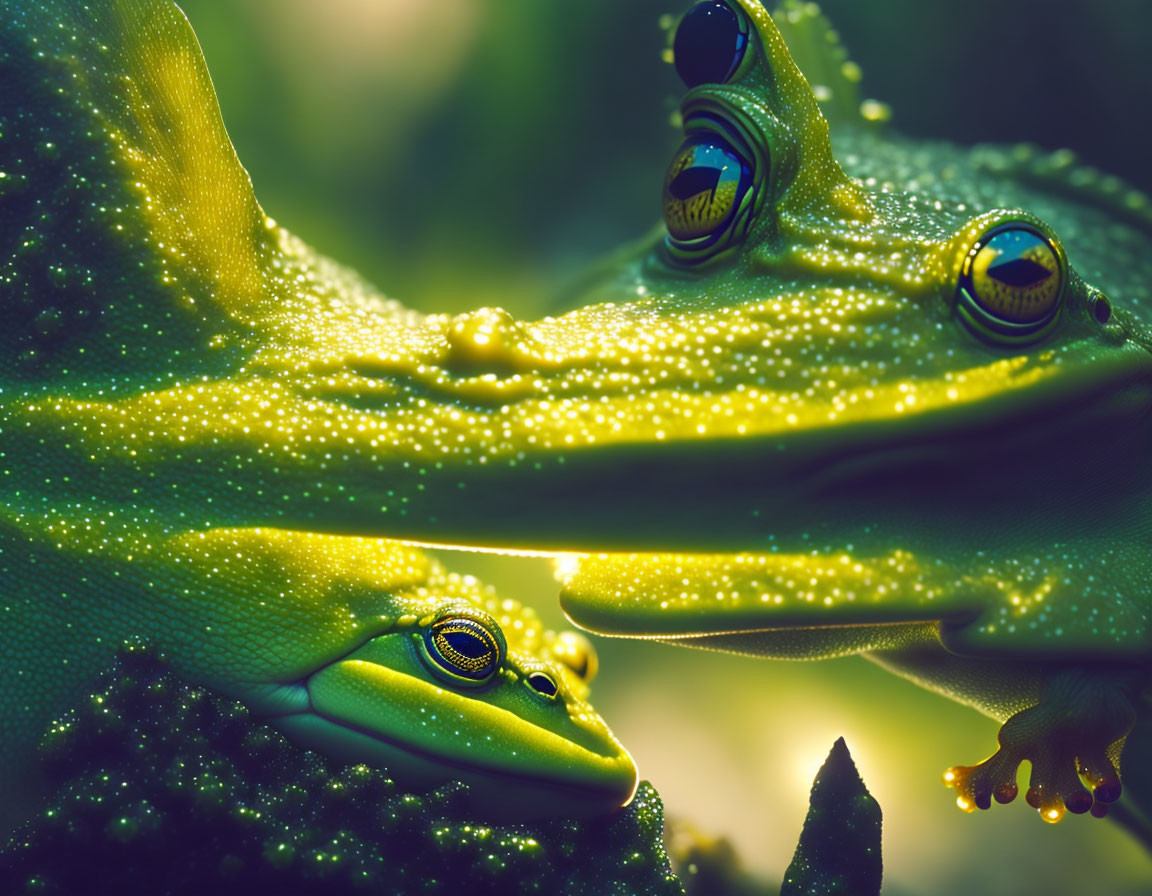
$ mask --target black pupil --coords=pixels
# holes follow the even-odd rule
[[[683,201],[703,192],[714,193],[724,172],[716,168],[702,167],[692,167],[684,170],[675,178],[669,186],[669,191],[674,198]]]
[[[995,279],[1009,286],[1017,288],[1025,288],[1041,282],[1052,276],[1052,271],[1040,264],[1027,258],[1015,258],[1008,261],[991,264],[988,269],[988,274]]]
[[[485,659],[490,653],[490,647],[485,640],[473,633],[465,631],[457,630],[458,631],[441,632],[440,635],[454,651],[470,659],[478,660]]]
[[[746,35],[741,32],[740,23],[736,13],[723,2],[700,2],[682,18],[674,39],[673,54],[677,73],[689,88],[706,83],[724,83],[732,75],[742,59],[747,40]]]

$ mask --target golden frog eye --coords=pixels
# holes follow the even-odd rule
[[[748,26],[743,17],[724,2],[699,2],[685,14],[677,28],[673,43],[673,57],[677,72],[687,87],[692,88],[705,83],[725,83],[736,73],[745,55],[749,43]]]
[[[974,246],[965,261],[960,278],[957,307],[961,318],[978,336],[993,342],[1022,343],[1036,341],[1048,333],[1058,320],[1065,276],[1062,255],[1054,243],[1037,228],[1023,222],[1014,222],[999,226],[988,233]]]
[[[730,143],[717,133],[709,132],[690,137],[677,152],[665,178],[663,197],[664,218],[669,234],[668,247],[679,261],[698,261],[710,256],[745,234],[751,218],[749,212],[753,173],[751,165]]]
[[[488,682],[502,663],[506,650],[502,633],[497,623],[486,614],[467,608],[455,608],[443,612],[419,637],[420,653],[426,664],[434,674],[450,683],[477,687]]]

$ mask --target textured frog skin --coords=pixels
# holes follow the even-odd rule
[[[884,107],[859,101],[851,70],[812,4],[785,4],[774,22],[759,3],[730,3],[750,26],[752,49],[727,83],[695,86],[680,105],[688,139],[751,151],[763,179],[744,231],[702,260],[680,245],[681,217],[669,218],[670,238],[610,270],[589,294],[598,301],[638,292],[660,307],[710,306],[679,339],[690,347],[677,366],[695,372],[693,388],[651,389],[647,397],[666,445],[711,438],[715,451],[675,488],[698,504],[656,527],[708,528],[686,552],[591,554],[567,579],[563,601],[570,619],[597,632],[776,658],[820,658],[862,653],[891,670],[1002,720],[1001,748],[988,762],[946,774],[965,810],[1013,799],[1020,761],[1033,763],[1028,800],[1050,822],[1070,811],[1103,814],[1120,793],[1119,763],[1133,797],[1115,810],[1147,839],[1150,658],[1149,368],[1149,203],[1147,198],[1058,151],[913,143],[883,132]],[[989,234],[1018,225],[1046,234],[1068,263],[1058,317],[1044,333],[1016,342],[966,324],[960,288]],[[811,90],[784,45],[786,32],[817,85]]]
[[[800,74],[776,81],[782,118],[764,119],[775,143],[765,207],[738,256],[705,271],[676,268],[645,254],[589,291],[587,308],[526,324],[495,308],[450,317],[411,313],[306,248],[263,215],[224,132],[199,54],[177,42],[174,22],[158,15],[146,42],[122,28],[125,11],[96,17],[64,3],[43,13],[63,25],[29,43],[38,7],[12,3],[8,9],[5,110],[3,256],[4,448],[10,458],[36,456],[41,475],[12,477],[21,499],[33,506],[71,501],[131,509],[155,530],[262,525],[508,547],[727,550],[798,543],[831,509],[851,513],[850,499],[822,496],[812,470],[846,470],[867,451],[883,462],[885,446],[950,439],[1011,421],[1013,432],[1047,446],[1057,434],[1022,424],[1055,406],[1087,409],[1064,417],[1078,433],[1097,415],[1137,416],[1149,355],[1140,346],[1142,237],[1097,200],[1067,202],[990,171],[987,179],[916,180],[923,193],[898,192],[896,184],[946,161],[955,172],[993,165],[949,148],[906,148],[863,136],[851,160],[873,186],[845,177],[827,143],[824,119]],[[1101,289],[1125,299],[1106,328],[1091,319],[1092,291],[1071,276],[1058,333],[1025,352],[991,351],[959,330],[951,314],[957,257],[965,255],[1000,189],[1006,202],[1036,211],[1052,224]],[[969,465],[934,461],[956,471],[939,482],[951,486]],[[786,75],[791,65],[782,42],[773,51]],[[1129,216],[1148,215],[1140,196]]]
[[[753,652],[817,655],[886,648],[886,663],[1002,714],[1029,706],[1060,672],[1099,671],[1123,693],[1118,722],[1101,721],[1090,761],[1117,744],[1146,667],[1146,581],[1148,392],[1147,199],[1056,154],[914,145],[877,134],[831,91],[840,120],[832,141],[816,98],[760,5],[739,4],[753,29],[750,56],[732,84],[699,86],[686,97],[681,114],[736,122],[759,156],[755,213],[730,249],[696,265],[675,262],[662,245],[633,254],[590,287],[580,311],[527,324],[493,308],[453,317],[409,313],[302,245],[262,213],[220,123],[206,73],[184,23],[162,4],[115,3],[97,16],[76,3],[6,4],[3,9],[4,138],[0,143],[0,276],[8,325],[0,336],[4,473],[6,614],[93,596],[88,562],[119,545],[167,545],[214,531],[286,529],[549,549],[736,552],[710,558],[682,585],[699,614],[663,614],[660,579],[672,563],[640,556],[590,561],[567,590],[573,617],[617,633],[685,638],[809,628],[832,642],[792,631]],[[1006,222],[1025,222],[1058,245],[1063,281],[1058,322],[1032,345],[999,346],[974,338],[957,317],[957,279],[977,240]],[[755,583],[778,572],[779,559],[871,569],[895,560],[902,595],[889,603],[865,576],[866,601],[833,583],[825,606],[808,598],[802,580],[785,577],[780,602],[800,596],[789,617],[741,616],[739,587],[718,607],[693,589],[750,563]],[[1036,672],[1025,686],[995,669],[966,690],[963,671],[919,653],[947,634],[950,656],[993,656]],[[1067,587],[1059,618],[1032,611],[1049,580]],[[64,533],[96,532],[78,564],[60,546]],[[135,549],[110,576],[151,580]],[[903,557],[932,572],[930,604]],[[15,681],[31,673],[24,653],[7,665]]]
[[[357,397],[354,343],[374,346],[371,364],[387,364],[372,333],[410,327],[409,313],[372,295],[350,275],[315,257],[263,216],[227,139],[199,49],[185,17],[171,3],[130,0],[108,4],[0,2],[0,303],[6,323],[0,346],[0,775],[4,823],[20,813],[20,796],[35,792],[33,755],[39,733],[127,643],[155,650],[183,677],[241,699],[303,742],[341,758],[383,764],[408,786],[458,779],[470,782],[478,818],[600,812],[627,803],[636,784],[634,763],[585,700],[593,657],[580,640],[545,633],[531,611],[447,572],[418,550],[391,542],[302,531],[301,525],[334,500],[349,505],[365,468],[329,490],[324,470],[376,443],[387,422],[357,425],[356,401],[393,391],[379,382]],[[413,454],[386,462],[407,467]]]

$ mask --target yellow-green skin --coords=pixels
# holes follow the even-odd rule
[[[1119,794],[1116,769],[1124,737],[1137,725],[1124,765],[1126,771],[1146,768],[1152,663],[1152,510],[1148,460],[1152,443],[1152,270],[1149,199],[1057,152],[910,143],[881,133],[882,106],[857,102],[854,72],[813,4],[787,3],[774,19],[754,0],[733,1],[753,26],[752,50],[729,84],[696,87],[681,102],[685,121],[704,111],[743,126],[767,173],[764,196],[744,240],[705,265],[676,264],[661,244],[609,268],[587,297],[592,301],[645,296],[625,308],[650,308],[646,339],[633,343],[629,374],[651,384],[639,394],[650,423],[624,412],[612,392],[595,410],[634,440],[650,442],[643,482],[656,494],[653,526],[610,535],[643,553],[646,535],[662,549],[697,553],[592,554],[570,569],[562,602],[572,621],[598,632],[777,658],[809,659],[861,653],[904,676],[1005,721],[999,751],[985,763],[946,774],[965,810],[1013,798],[1020,761],[1034,766],[1027,800],[1052,822],[1068,810],[1101,812]],[[1059,323],[1035,344],[1012,347],[978,339],[962,325],[955,304],[961,266],[983,233],[1007,221],[1024,221],[1051,235],[1068,264]],[[1122,820],[1149,836],[1147,789],[1141,806],[1120,806]],[[818,88],[813,92],[788,53],[783,30]],[[1094,313],[1105,295],[1115,309],[1109,321]],[[641,501],[629,494],[624,514]]]
[[[72,3],[1,3],[5,90],[0,100],[0,296],[7,324],[0,333],[0,451],[3,455],[5,613],[27,626],[49,602],[100,645],[107,636],[86,621],[111,590],[90,585],[100,552],[127,543],[161,546],[216,530],[267,528],[528,549],[709,552],[672,592],[667,560],[645,556],[591,560],[569,584],[565,604],[574,619],[615,633],[678,638],[784,630],[752,652],[818,656],[893,646],[890,664],[1003,717],[1036,701],[1048,680],[1107,660],[1143,682],[1147,663],[1147,454],[1152,358],[1148,351],[1148,200],[1055,154],[903,144],[842,113],[834,142],[811,89],[761,6],[740,4],[756,29],[750,61],[734,84],[689,92],[684,111],[708,104],[742,117],[769,152],[763,201],[747,237],[726,256],[694,269],[670,265],[659,246],[626,253],[589,291],[583,309],[528,324],[492,308],[454,317],[413,314],[312,252],[263,215],[222,128],[207,76],[186,24],[162,3],[116,2],[97,16]],[[953,314],[958,268],[973,242],[995,222],[1029,215],[1055,229],[1071,264],[1059,326],[1040,344],[1010,350],[972,338]],[[798,7],[790,28],[808,47],[806,70],[840,76],[824,32]],[[999,657],[1000,669],[972,662],[959,669],[915,653],[940,635],[954,654]],[[153,581],[135,550],[108,577]],[[98,546],[72,554],[58,532],[90,530]],[[60,642],[39,631],[12,642],[57,655]],[[1107,326],[1091,313],[1100,289],[1117,309]],[[24,653],[5,664],[9,681],[31,674]],[[741,583],[721,596],[701,588],[728,574]],[[197,581],[212,566],[159,564]],[[122,612],[169,623],[141,599]],[[883,566],[894,589],[865,574],[850,588],[852,575]],[[876,642],[876,623],[905,640]],[[764,588],[790,562],[800,571]],[[1126,726],[1103,721],[1097,741]]]
[[[312,515],[327,517],[326,530],[345,528],[332,501],[349,503],[368,467],[328,485],[345,452],[367,452],[384,430],[353,427],[355,350],[413,318],[304,248],[263,216],[225,134],[203,60],[188,23],[172,3],[148,0],[95,4],[0,2],[0,305],[5,323],[0,349],[0,765],[0,829],[17,818],[36,789],[34,753],[39,735],[111,661],[120,645],[142,643],[162,654],[177,673],[242,700],[302,742],[343,759],[382,765],[406,787],[464,780],[477,818],[503,819],[606,812],[629,801],[637,782],[633,761],[585,700],[594,657],[585,641],[544,631],[532,611],[446,571],[419,550],[390,541],[308,532]],[[492,679],[480,687],[444,677],[422,651],[422,635],[440,612],[454,608],[487,613],[508,647]],[[551,677],[554,696],[528,684],[533,672]]]

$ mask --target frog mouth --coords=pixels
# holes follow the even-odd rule
[[[380,766],[397,775],[403,785],[423,790],[458,779],[471,786],[467,800],[482,816],[495,820],[605,813],[628,804],[636,788],[635,766],[626,751],[598,753],[500,708],[450,691],[379,664],[347,657],[320,668],[292,689],[296,697],[291,710],[264,717],[304,747],[312,747],[338,760]],[[473,747],[410,736],[427,727],[427,706],[436,708],[431,718],[454,719],[447,740],[459,739],[462,728],[473,731]],[[518,750],[492,750],[491,741],[517,743]]]
[[[919,418],[859,426],[838,444],[811,450],[812,463],[801,479],[801,500],[818,514],[856,521],[862,526],[886,516],[903,521],[890,527],[905,533],[910,525],[922,528],[923,539],[956,539],[956,530],[970,527],[989,539],[1018,527],[1025,518],[1041,542],[1056,537],[1072,516],[1084,527],[1100,516],[1102,506],[1121,507],[1120,495],[1142,479],[1137,461],[1147,437],[1152,390],[1145,359],[1137,358],[1136,369],[1143,368],[1144,377],[1129,378],[1135,367],[1123,362],[1072,385],[1058,379],[987,399],[977,407],[934,410]]]
[[[1005,389],[970,403],[939,407],[902,416],[789,431],[777,428],[740,436],[670,440],[636,438],[620,445],[584,447],[542,458],[514,496],[480,473],[468,484],[468,495],[489,508],[516,505],[509,513],[517,534],[499,532],[506,516],[497,511],[478,546],[588,551],[731,551],[764,549],[805,550],[822,539],[842,544],[846,532],[887,530],[929,540],[955,539],[965,527],[991,538],[1020,527],[1025,512],[1036,539],[1051,537],[1056,526],[1099,518],[1115,495],[1147,477],[1139,471],[1152,418],[1152,372],[1147,352],[1132,350],[1013,389]],[[532,524],[537,513],[540,539],[522,537]],[[556,536],[556,517],[563,519],[563,537]],[[518,501],[524,490],[531,490],[532,501]]]
[[[634,795],[636,783],[634,777],[630,785],[581,783],[454,759],[419,749],[404,741],[320,712],[312,712],[271,717],[266,720],[306,747],[313,747],[335,758],[350,762],[377,765],[389,771],[399,766],[405,768],[404,783],[417,791],[457,780],[485,791],[499,790],[509,805],[502,805],[482,797],[470,801],[483,818],[499,821],[604,814],[627,805]]]

